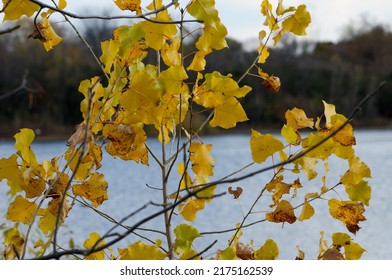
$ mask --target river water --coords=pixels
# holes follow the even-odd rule
[[[372,190],[372,197],[364,215],[368,219],[359,224],[361,228],[355,236],[351,234],[354,242],[358,243],[367,251],[363,254],[362,259],[391,259],[392,245],[392,212],[389,208],[392,197],[391,175],[392,167],[392,130],[357,130],[356,134],[357,144],[355,148],[356,154],[372,169],[372,177],[368,180]],[[294,259],[297,253],[297,244],[305,254],[306,259],[317,259],[321,231],[325,232],[324,237],[330,244],[332,232],[349,232],[341,222],[330,217],[327,200],[317,200],[311,204],[315,209],[315,215],[309,220],[282,225],[265,222],[261,222],[244,229],[241,240],[244,244],[252,240],[256,248],[262,245],[269,237],[275,240],[280,250],[279,259]],[[134,163],[115,160],[109,156],[104,156],[101,170],[109,184],[108,194],[110,198],[97,209],[117,220],[119,220],[149,202],[160,203],[162,193],[152,188],[159,188],[161,172],[156,163],[150,157],[150,167],[141,166]],[[271,171],[269,171],[237,183],[217,186],[216,193],[227,192],[228,187],[243,187],[243,194],[236,200],[229,194],[215,198],[207,204],[204,210],[199,212],[195,221],[190,223],[206,234],[195,240],[196,250],[202,250],[216,240],[219,240],[205,255],[210,258],[216,250],[225,248],[233,232],[231,231],[219,234],[211,233],[217,231],[224,231],[232,228],[243,219],[261,190],[272,177]],[[203,142],[213,144],[212,155],[215,160],[215,179],[220,178],[250,163],[249,139],[250,135],[204,136]],[[71,237],[79,248],[92,231],[103,234],[114,225],[86,207],[78,205],[71,211],[65,227],[61,229],[60,234],[65,246]],[[303,195],[310,192],[319,192],[322,185],[320,178],[325,173],[323,163],[319,163],[319,177],[309,182],[304,177],[300,177],[303,188],[299,190],[296,198],[292,198],[292,194],[284,196],[295,206],[303,202]],[[64,152],[66,147],[64,142],[51,142],[47,143],[35,143],[33,148],[39,160],[52,158]],[[329,171],[327,175],[327,186],[333,186],[339,181],[339,177],[347,168],[347,164],[336,158],[329,160]],[[270,195],[265,194],[259,201],[245,224],[263,220],[272,202]],[[159,210],[159,206],[149,204],[147,208],[129,218],[124,224],[132,225],[147,215]],[[7,188],[5,182],[0,182],[0,215],[4,218],[7,202],[6,194]],[[13,151],[13,142],[0,142],[0,157],[8,157]],[[142,227],[163,230],[163,218],[159,217],[143,225]],[[345,190],[341,187],[325,196],[346,199]],[[137,232],[152,239],[166,239],[162,234],[146,231]],[[140,238],[136,236],[130,236],[118,245],[124,247]],[[158,142],[151,141],[148,146],[159,155],[160,147]],[[235,177],[261,168],[261,165],[253,165]],[[285,182],[291,182],[299,176],[288,171]],[[174,174],[170,184],[172,192],[178,187],[175,182],[178,177]],[[173,219],[173,227],[184,221],[176,214]],[[295,210],[297,217],[300,213],[301,207]],[[119,228],[114,232],[121,232]]]

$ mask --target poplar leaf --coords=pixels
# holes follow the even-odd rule
[[[284,146],[281,141],[276,138],[270,134],[264,135],[261,134],[255,130],[252,129],[252,135],[250,139],[250,146],[253,160],[257,163],[263,163],[267,158],[280,151],[284,149]]]
[[[21,173],[20,169],[18,168],[17,155],[14,154],[8,158],[1,158],[0,161],[0,182],[4,179],[15,182],[19,182],[20,179],[22,174]]]
[[[59,0],[58,4],[58,8],[62,10],[67,6],[67,4],[66,0]]]
[[[112,69],[113,64],[115,60],[120,47],[120,42],[116,40],[109,40],[101,42],[101,46],[102,54],[99,58],[102,63],[103,63],[105,67],[104,69],[106,73],[110,73]]]
[[[9,229],[4,232],[4,242],[5,248],[2,252],[2,257],[3,255],[6,260],[14,259],[21,256],[21,254],[25,241],[25,240],[20,233],[17,227],[16,227]]]
[[[33,131],[33,130],[25,128],[21,129],[20,128],[20,132],[15,134],[14,137],[16,141],[15,143],[15,147],[23,159],[23,163],[22,164],[28,167],[34,167],[38,166],[38,163],[36,159],[35,155],[30,146],[32,143],[34,139],[35,135]]]
[[[295,34],[295,35],[302,36],[306,35],[306,29],[310,23],[311,22],[311,18],[310,14],[307,10],[307,9],[306,5],[299,5],[293,15],[284,20],[282,24],[282,30],[285,32],[291,32]]]
[[[51,212],[50,209],[45,209],[43,214],[38,223],[38,225],[41,230],[44,234],[47,234],[54,231],[55,225],[56,227],[57,213],[56,215]]]
[[[190,199],[186,201],[185,204],[182,204],[178,207],[181,214],[185,219],[186,220],[191,222],[195,220],[196,219],[196,215],[198,211],[204,209],[205,205],[205,200],[203,199]]]
[[[363,204],[361,203],[349,201],[340,201],[335,199],[331,199],[328,201],[329,209],[330,213],[332,217],[341,221],[345,224],[349,231],[355,234],[360,228],[358,225],[359,222],[367,220],[362,214],[366,211],[365,210]]]
[[[261,246],[258,250],[254,252],[255,260],[275,260],[277,259],[279,254],[279,250],[277,245],[275,241],[271,239],[267,239],[263,246]]]
[[[16,20],[20,18],[24,15],[28,17],[32,16],[35,12],[39,11],[40,7],[40,6],[28,0],[3,0],[3,7],[7,6],[6,7],[4,11],[5,16],[4,17],[3,21],[11,20]]]
[[[190,158],[192,162],[192,169],[198,176],[205,177],[213,176],[214,159],[212,158],[210,154],[212,146],[212,144],[203,144],[195,142],[193,142],[189,148],[189,152],[191,153]]]
[[[44,191],[46,187],[46,185],[45,181],[39,178],[30,178],[21,181],[21,188],[25,191],[26,195],[26,198],[32,198],[40,196]]]
[[[24,224],[30,224],[32,221],[35,213],[38,207],[36,203],[28,201],[28,200],[19,195],[15,198],[14,202],[10,203],[9,206],[7,214],[7,219],[8,219],[15,222],[21,222]]]
[[[138,15],[142,13],[141,6],[141,0],[115,0],[115,4],[122,10],[126,10],[135,11]]]
[[[349,244],[351,239],[351,238],[348,234],[339,232],[332,234],[332,241],[333,245],[342,247]]]
[[[303,206],[301,213],[299,217],[298,216],[298,221],[303,221],[311,218],[314,214],[314,209],[306,200]]]
[[[106,200],[108,199],[107,190],[108,185],[105,179],[103,174],[93,173],[90,177],[85,183],[79,184],[73,186],[73,193],[80,196],[84,197],[92,202],[93,206],[96,208]]]
[[[326,123],[326,127],[329,128],[333,127],[332,126],[332,116],[336,115],[336,112],[335,105],[331,104],[329,104],[323,100],[322,100],[324,107],[324,115]]]
[[[362,202],[363,203],[367,206],[369,206],[369,202],[371,197],[371,187],[369,186],[367,181],[362,181],[356,185],[352,185],[346,186],[346,192],[351,200],[354,201]]]
[[[120,255],[120,260],[162,260],[166,258],[166,254],[155,245],[147,245],[142,242],[142,241],[138,241],[124,249],[118,249],[118,251]]]
[[[297,131],[292,128],[292,127],[285,124],[284,125],[281,130],[281,134],[286,140],[289,144],[293,144],[298,143],[301,139],[301,137]]]
[[[281,200],[277,205],[274,211],[272,212],[267,213],[266,216],[267,220],[271,222],[278,223],[287,222],[291,224],[295,222],[297,219],[294,213],[294,209],[290,203],[286,200]]]
[[[291,110],[287,110],[285,114],[285,117],[287,121],[287,126],[291,127],[295,130],[308,127],[309,128],[313,128],[314,123],[312,118],[308,118],[305,113],[302,109],[294,108]]]
[[[235,98],[231,96],[226,103],[220,105],[215,108],[214,115],[213,119],[209,123],[211,127],[216,127],[218,126],[227,129],[235,127],[238,122],[244,122],[249,120],[244,110],[239,101]]]
[[[133,144],[136,136],[135,132],[132,126],[123,124],[106,124],[103,129],[102,133],[110,142],[105,148],[108,153],[113,156],[123,156],[127,154],[132,151]]]
[[[189,225],[185,224],[179,224],[174,230],[175,236],[176,234],[176,239],[174,245],[174,250],[177,254],[182,255],[188,250],[190,249],[194,240],[200,236],[200,234],[197,229]]]
[[[105,244],[106,243],[102,240],[99,239],[101,238],[99,234],[95,232],[91,233],[90,232],[89,238],[84,241],[83,245],[85,249],[90,249],[94,247],[96,247],[95,248]],[[85,257],[85,259],[90,260],[104,260],[105,256],[103,249],[102,251],[96,252],[89,255]]]
[[[272,10],[272,4],[270,4],[268,0],[263,0],[261,4],[261,13],[265,16],[265,20],[263,24],[268,27],[271,31],[275,30],[278,28],[277,21],[276,17],[273,15]]]
[[[207,55],[213,51],[210,50],[208,51],[197,51],[191,63],[187,68],[187,70],[191,70],[199,72],[204,70],[206,65],[206,61],[205,59],[206,55]]]
[[[52,26],[49,21],[48,16],[46,13],[42,13],[43,23],[42,28],[40,27],[42,33],[45,40],[41,40],[47,52],[53,49],[53,47],[59,44],[62,40],[62,38],[56,33],[52,27]]]
[[[349,260],[356,260],[360,259],[363,253],[367,251],[358,244],[354,242],[350,242],[350,244],[345,246],[344,245],[346,259]]]

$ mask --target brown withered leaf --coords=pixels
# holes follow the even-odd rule
[[[343,260],[344,258],[343,256],[337,248],[328,248],[323,254],[323,255],[318,258],[321,260]]]
[[[67,144],[67,145],[71,147],[75,147],[78,144],[82,142],[85,136],[85,131],[86,127],[85,124],[81,124],[77,126],[76,127],[76,132],[68,139]]]
[[[267,220],[271,222],[278,223],[287,222],[291,224],[295,222],[297,219],[294,213],[294,210],[291,204],[287,200],[283,200],[278,203],[278,204],[274,211],[266,214],[266,216]]]
[[[236,256],[241,259],[244,260],[254,260],[254,253],[253,253],[251,248],[250,247],[245,245],[240,242],[237,242],[236,245]]]
[[[228,191],[228,192],[234,196],[234,199],[238,199],[240,196],[242,194],[243,190],[241,187],[237,187],[234,191],[231,186],[230,188],[229,186]]]

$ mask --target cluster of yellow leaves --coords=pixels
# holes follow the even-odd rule
[[[332,234],[332,245],[328,246],[327,240],[324,240],[324,232],[321,232],[319,247],[319,254],[318,259],[323,260],[356,260],[360,259],[362,255],[366,250],[364,249],[358,244],[352,241],[351,237],[347,234],[338,232]],[[340,251],[344,248],[344,252]]]
[[[275,241],[271,239],[267,239],[263,245],[259,248],[254,248],[253,241],[246,245],[238,241],[241,236],[242,232],[240,231],[236,236],[229,246],[224,250],[218,250],[215,258],[219,260],[277,260],[279,253],[279,249]]]
[[[49,21],[49,16],[55,12],[53,10],[49,10],[46,12],[41,13],[42,23],[36,23],[36,27],[32,34],[29,35],[29,38],[38,39],[42,42],[46,51],[52,50],[54,46],[58,45],[63,39],[57,35]],[[5,15],[3,21],[12,20],[16,20],[20,19],[24,15],[30,17],[35,13],[41,11],[40,5],[27,0],[3,0],[4,13]],[[59,0],[57,4],[58,9],[64,9],[67,4],[66,0]]]
[[[267,36],[267,32],[263,30],[259,32],[259,37],[260,45],[258,49],[259,55],[258,63],[264,64],[269,56],[267,44],[268,39],[273,35],[274,45],[276,46],[284,34],[289,32],[299,36],[306,36],[306,29],[309,25],[311,21],[310,13],[307,10],[306,5],[300,5],[297,7],[291,6],[288,8],[283,7],[283,0],[279,0],[278,5],[274,11],[272,5],[268,0],[263,0],[261,4],[261,13],[265,18],[264,24],[268,29],[271,35]],[[258,69],[259,76],[263,79],[263,84],[267,90],[278,94],[280,87],[280,79],[276,76],[267,74],[260,69]],[[264,40],[268,37],[267,41]]]
[[[196,43],[196,47],[198,50],[195,55],[192,62],[188,67],[187,70],[200,71],[204,70],[206,64],[205,57],[214,50],[220,50],[228,46],[225,38],[228,33],[226,28],[220,20],[218,12],[215,7],[215,0],[192,0],[186,8],[187,12],[191,15],[196,19],[202,22],[203,26],[203,30],[201,35]]]
[[[183,163],[180,163],[178,167],[178,172],[182,178],[180,184],[180,191],[188,190],[191,191],[196,191],[201,187],[193,187],[199,185],[209,183],[209,176],[213,176],[214,160],[211,156],[210,153],[212,145],[195,142],[193,142],[190,146],[188,150],[190,154],[190,159],[192,166],[192,170],[194,174],[194,179],[189,175]],[[209,202],[214,194],[215,186],[211,186],[203,190],[199,191],[195,197],[187,199],[184,203],[180,204],[178,208],[181,214],[186,220],[191,221],[195,220],[198,211],[204,209],[206,203]],[[180,198],[177,194],[175,197]]]
[[[323,118],[319,118],[315,121],[307,116],[303,110],[296,108],[286,111],[285,116],[287,121],[281,129],[281,135],[288,145],[283,144],[280,140],[271,134],[263,135],[253,129],[250,141],[251,152],[254,163],[263,163],[269,158],[274,159],[274,154],[279,154],[280,161],[284,161],[298,153],[306,151],[314,146],[319,145],[316,149],[311,150],[301,157],[293,161],[294,165],[293,172],[298,173],[302,171],[310,182],[318,176],[317,165],[320,160],[324,162],[326,172],[328,172],[328,160],[333,154],[348,163],[349,169],[341,176],[340,181],[345,187],[349,201],[343,201],[331,198],[328,202],[331,216],[343,222],[349,231],[354,234],[360,229],[358,223],[367,219],[362,215],[365,211],[364,205],[368,206],[371,195],[371,188],[364,179],[371,177],[371,172],[367,165],[356,156],[352,146],[356,143],[352,127],[343,115],[337,114],[334,106],[323,101],[324,107]],[[309,219],[314,215],[315,211],[309,201],[320,197],[326,192],[330,190],[326,183],[326,175],[321,177],[322,185],[320,192],[305,193],[301,211],[297,217],[290,201],[285,196],[293,192],[291,199],[297,196],[297,190],[303,187],[298,179],[291,183],[285,183],[283,177],[284,165],[275,175],[273,179],[265,186],[266,190],[271,193],[273,202],[271,206],[274,211],[266,213],[266,219],[271,222],[280,223],[302,221]],[[316,132],[310,132],[306,138],[301,135],[302,129],[314,129]],[[286,146],[292,154],[288,156],[285,151]],[[293,153],[293,147],[298,147],[299,150]],[[335,133],[332,137],[328,136]]]

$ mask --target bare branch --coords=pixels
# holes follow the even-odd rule
[[[14,32],[13,31],[18,29],[22,26],[20,25],[16,25],[16,26],[0,31],[0,35],[4,35],[3,34]]]

